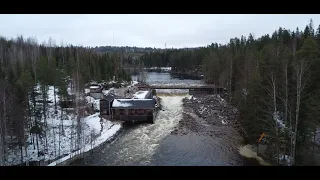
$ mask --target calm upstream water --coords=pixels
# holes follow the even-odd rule
[[[142,165],[164,165],[183,166],[187,165],[204,166],[213,165],[236,166],[248,165],[248,162],[235,150],[240,146],[240,142],[233,141],[231,142],[224,142],[213,137],[200,136],[193,133],[181,136],[175,135],[170,135],[170,133],[183,117],[183,111],[182,100],[188,95],[184,92],[177,91],[167,96],[165,95],[161,96],[162,100],[163,111],[160,111],[154,124],[125,124],[122,131],[115,140],[100,147],[94,150],[92,154],[80,162],[75,162],[71,165],[113,166]],[[154,84],[169,84],[173,83],[200,84],[204,83],[199,80],[185,80],[172,78],[169,73],[160,73],[152,72],[148,74],[147,83]]]
[[[152,72],[148,72],[147,79],[146,77],[146,82],[152,84],[204,84],[204,82],[200,80],[196,80],[184,79],[173,78],[170,74],[171,73],[162,73]],[[138,79],[137,76],[132,76],[132,80],[136,80]]]

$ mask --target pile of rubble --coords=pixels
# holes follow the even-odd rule
[[[228,103],[222,98],[218,95],[206,95],[199,97],[195,98],[193,97],[189,99],[184,99],[184,106],[193,109],[193,110],[197,116],[198,116],[206,120],[206,119],[210,119],[215,118],[221,119],[222,124],[227,124],[231,123],[232,124],[236,123],[237,116],[238,114],[238,110],[233,106]]]
[[[239,121],[238,120],[238,110],[227,102],[219,95],[207,95],[203,96],[187,98],[183,99],[184,110],[183,117],[179,124],[170,134],[176,134],[184,135],[192,132],[196,133],[200,135],[220,137],[225,136],[228,131],[232,128],[236,129],[241,135],[243,130]]]

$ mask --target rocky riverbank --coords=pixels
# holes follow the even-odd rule
[[[179,126],[175,128],[172,134],[182,135],[187,133],[190,131],[203,135],[216,136],[222,136],[229,133],[221,129],[226,129],[227,127],[233,131],[235,128],[238,132],[237,133],[242,134],[243,130],[240,125],[238,118],[238,110],[233,106],[228,103],[222,98],[218,95],[206,95],[202,96],[193,96],[189,98],[183,99],[184,111],[183,116],[185,117],[180,121]],[[222,131],[214,130],[218,128]]]
[[[255,152],[245,146],[245,134],[238,117],[239,113],[237,109],[224,100],[220,95],[205,95],[203,96],[192,96],[183,100],[184,111],[183,112],[183,118],[179,122],[178,126],[171,132],[172,135],[176,135],[180,136],[190,134],[190,133],[195,134],[209,138],[215,139],[220,149],[227,152],[242,155],[241,159],[242,159],[245,165],[250,165],[257,166],[261,164],[265,164],[261,158],[257,156]]]

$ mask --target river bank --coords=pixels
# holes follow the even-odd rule
[[[221,148],[227,153],[241,155],[241,159],[247,163],[244,164],[257,165],[267,165],[260,157],[256,155],[252,149],[248,148],[249,146],[245,144],[244,131],[238,119],[238,111],[236,108],[229,104],[222,98],[218,95],[205,95],[203,96],[192,96],[183,99],[183,107],[184,105],[183,117],[176,128],[171,132],[172,135],[176,135],[181,136],[192,134],[197,134],[198,136],[202,136],[209,137],[218,141],[222,144]]]
[[[172,134],[182,135],[190,132],[184,130],[189,130],[196,133],[201,134],[212,136],[219,136],[226,135],[226,132],[222,131],[216,131],[211,128],[207,128],[210,126],[222,129],[228,127],[233,127],[241,130],[237,119],[238,113],[237,109],[231,106],[222,98],[218,95],[207,95],[203,96],[191,96],[188,98],[184,98],[183,101],[184,110],[183,114],[184,118],[180,122],[178,127],[176,127]]]
[[[96,135],[92,138],[91,142],[84,145],[81,149],[71,153],[66,156],[55,161],[49,164],[48,166],[52,166],[67,165],[74,163],[73,162],[83,158],[87,154],[98,148],[106,142],[110,142],[117,136],[120,131],[122,127],[122,123],[115,122],[99,117],[100,105],[100,99],[95,99],[89,96],[86,97],[88,103],[93,105],[98,112],[99,113],[94,114],[85,118],[88,119],[87,124],[96,129],[99,129],[100,133]],[[125,98],[131,98],[138,89],[133,86],[139,82],[133,81],[129,83],[122,83],[116,87],[112,84],[111,88],[103,84],[99,84],[107,89],[102,91],[104,95],[113,94]],[[87,92],[90,89],[86,89]],[[104,125],[108,124],[109,126]]]

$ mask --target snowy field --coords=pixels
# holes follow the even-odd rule
[[[66,114],[65,110],[61,116],[61,107],[58,105],[60,100],[59,96],[56,93],[57,111],[55,115],[54,94],[54,90],[53,86],[49,86],[48,91],[48,101],[52,101],[48,105],[46,114],[47,118],[47,124],[48,128],[46,132],[47,140],[47,147],[44,145],[46,144],[44,135],[40,138],[38,138],[38,147],[36,142],[37,136],[28,134],[27,145],[28,143],[27,154],[25,151],[25,147],[23,147],[23,163],[34,161],[56,161],[50,164],[51,165],[57,164],[73,156],[81,150],[75,146],[75,140],[77,136],[75,128],[76,126],[75,116],[71,113]],[[85,152],[97,146],[106,141],[119,131],[121,127],[121,125],[99,117],[99,112],[81,119],[81,126],[83,130],[81,152]],[[19,147],[14,147],[16,148],[7,149],[7,158],[6,165],[17,165],[22,163],[21,151]],[[89,107],[92,104],[95,110],[99,111],[99,100],[86,95],[85,99]],[[112,88],[108,90],[104,90],[104,94],[108,93],[112,90],[118,90],[113,88]],[[70,88],[68,88],[68,93],[73,94]],[[42,117],[40,121],[44,123],[44,118]],[[40,92],[40,86],[36,89]],[[38,100],[42,100],[39,96]],[[138,83],[134,82],[131,85]],[[38,103],[39,107],[42,104]],[[38,154],[38,148],[40,153]],[[87,88],[85,91],[88,92]]]

